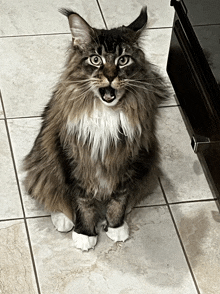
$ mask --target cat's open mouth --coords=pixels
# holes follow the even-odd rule
[[[110,103],[116,99],[116,90],[110,86],[107,87],[99,88],[99,90],[102,100],[108,103]]]

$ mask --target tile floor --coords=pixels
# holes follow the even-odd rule
[[[39,116],[46,103],[63,67],[67,45],[71,38],[69,32],[67,20],[57,12],[60,7],[71,8],[79,13],[92,25],[98,27],[109,27],[130,23],[139,13],[141,7],[147,4],[149,13],[149,29],[143,41],[143,47],[148,58],[160,67],[162,74],[166,76],[166,65],[174,11],[169,5],[170,0],[113,0],[109,1],[99,0],[69,0],[39,1],[27,0],[15,1],[0,1],[0,86],[2,101],[0,108],[0,248],[0,293],[5,294],[82,294],[86,293],[119,294],[172,294],[217,294],[220,290],[220,215],[198,160],[190,146],[190,140],[180,114],[178,106],[173,98],[167,104],[160,108],[160,117],[158,123],[158,135],[161,143],[163,175],[160,179],[160,184],[154,193],[138,207],[134,209],[128,219],[130,230],[130,238],[124,243],[113,243],[102,231],[96,249],[84,254],[72,247],[71,233],[63,234],[56,231],[47,212],[25,194],[22,184],[23,174],[20,163],[30,149],[39,128],[40,120]]]

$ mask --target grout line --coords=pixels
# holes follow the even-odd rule
[[[0,219],[0,223],[3,222],[11,221],[15,221],[24,220],[24,218],[22,217],[16,217],[18,218],[13,218],[9,219],[11,218],[4,219]]]
[[[49,36],[64,35],[69,35],[72,33],[66,32],[59,32],[55,33],[40,33],[34,34],[14,35],[10,35],[0,36],[0,39],[14,38],[31,37]],[[163,27],[148,27],[145,29],[150,30],[155,30],[168,29],[172,29],[172,26],[167,26]],[[108,29],[107,23],[106,23],[103,12],[102,11],[101,7],[98,0],[96,0],[98,6],[106,29]],[[220,24],[220,23],[218,24],[202,24],[192,26],[194,27],[204,27],[215,26],[219,26]]]
[[[13,218],[0,219],[0,223],[13,221],[17,221],[21,220],[24,221],[24,217],[18,217],[16,218],[17,217]],[[49,215],[32,216],[28,217],[26,217],[26,220],[32,219],[47,218],[51,216],[52,215],[47,214]]]
[[[13,120],[26,119],[41,118],[40,114],[39,116],[35,115],[37,116],[32,115],[34,116],[27,116],[21,117],[23,116],[19,117],[7,117],[7,120]]]
[[[4,36],[0,36],[0,39],[14,38],[33,37],[50,36],[63,35],[71,35],[71,33],[63,33],[59,32],[61,33],[46,33],[32,34],[16,35],[10,35]]]
[[[20,184],[19,182],[17,170],[14,156],[13,151],[11,139],[9,129],[5,111],[4,105],[1,93],[1,90],[0,92],[0,99],[2,104],[2,108],[5,119],[5,125],[8,138],[9,146],[11,154],[13,164],[14,168],[15,176],[17,184],[18,191],[20,199],[24,218],[23,218],[26,230],[27,237],[28,241],[31,258],[34,272],[35,276],[36,284],[38,292],[38,294],[41,294],[40,289],[39,283],[36,266],[35,263],[33,251],[31,243],[29,231],[27,223],[27,218],[26,220],[24,205],[21,192]]]
[[[195,203],[210,202],[214,202],[218,200],[217,198],[212,198],[214,199],[207,199],[195,200],[191,200],[176,202],[169,202],[169,205],[173,205],[186,204]]]
[[[37,37],[46,36],[52,36],[67,35],[71,35],[71,33],[67,32],[59,32],[57,33],[46,33],[28,34],[14,35],[10,35],[0,36],[0,39],[17,38]],[[106,23],[103,12],[102,11],[101,7],[98,1],[99,0],[96,0],[97,2],[98,7],[100,11],[104,24],[106,28],[107,30],[108,28],[107,23]],[[172,29],[172,25],[171,27],[153,27],[145,28],[148,30],[155,30],[168,29]]]
[[[47,218],[51,216],[50,214],[46,215],[34,216],[26,217],[26,219],[34,219],[43,218]]]
[[[168,201],[163,187],[161,182],[160,178],[158,178],[159,182],[164,198],[166,202],[167,207],[169,211],[173,224],[177,235],[181,246],[188,266],[190,272],[196,289],[198,293],[199,294],[201,294],[195,277],[189,260],[187,254],[182,240],[174,217]]]
[[[169,203],[169,205],[173,205],[186,204],[195,203],[210,202],[214,202],[219,199],[215,198],[214,199],[210,199],[194,200],[185,201]],[[157,207],[161,207],[167,206],[167,203],[160,203],[156,204],[148,204],[140,206],[136,206],[132,209],[148,208]],[[45,214],[45,215],[27,216],[24,218],[28,219],[34,219],[47,218],[51,216],[50,214]],[[19,220],[23,220],[25,219],[22,217],[14,217],[16,218],[12,218],[0,219],[0,222],[15,221]]]
[[[165,27],[167,26],[163,27],[146,27],[147,32],[149,30],[156,30],[167,29],[171,29],[174,27],[170,26]]]
[[[188,204],[208,202],[215,202],[219,199],[215,198],[212,198],[214,199],[206,199],[196,200],[192,200],[176,202],[170,202],[169,205],[173,205],[173,206],[181,204]],[[136,209],[141,208],[158,207],[163,206],[167,206],[167,203],[159,203],[157,204],[149,204],[148,206],[148,204],[140,206],[135,206],[134,208]],[[162,192],[164,195],[163,191]]]
[[[3,97],[2,99],[1,89],[0,92],[0,102],[2,106],[2,110],[3,118],[0,119],[5,121],[6,116],[5,115],[5,111],[3,103]]]
[[[146,205],[138,206],[133,207],[133,209],[146,208],[158,207],[163,206],[167,206],[166,203],[161,203],[159,204],[151,204],[147,205],[146,203]]]
[[[219,26],[220,24],[220,23],[215,23],[217,24],[201,24],[193,25],[193,27],[206,27],[215,26]]]
[[[108,28],[108,27],[103,14],[101,7],[98,0],[96,0],[98,6],[103,20],[104,24],[106,28],[107,30]]]
[[[0,36],[0,39],[17,38],[35,37],[48,36],[52,36],[67,35],[71,35],[71,33],[67,32],[59,32],[55,33],[43,33],[29,34],[11,35]],[[103,12],[102,11],[101,7],[98,1],[99,0],[96,0],[97,2],[98,7],[100,11],[104,24],[106,28],[107,30],[108,28],[107,23],[106,23]],[[168,29],[172,29],[172,26],[167,26],[169,27],[147,27],[146,30],[155,30]],[[196,25],[197,27],[203,25]]]
[[[44,33],[28,34],[14,35],[10,35],[0,36],[0,39],[17,38],[35,37],[48,36],[52,36],[67,35],[71,35],[71,33],[67,32],[59,32],[57,33]],[[98,7],[100,11],[104,24],[106,28],[107,30],[108,28],[107,23],[106,23],[103,12],[102,13],[101,7],[98,1],[99,0],[96,0],[97,2]],[[169,27],[150,27],[145,29],[150,30],[155,30],[168,29],[172,29],[172,25],[171,27],[167,26]],[[200,26],[202,25],[197,25],[197,27]]]

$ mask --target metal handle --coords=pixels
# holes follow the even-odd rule
[[[191,141],[191,145],[195,153],[197,153],[205,150],[209,148],[210,144],[210,139],[206,137],[198,135],[193,135]]]

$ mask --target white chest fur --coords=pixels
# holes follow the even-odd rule
[[[86,113],[79,118],[80,119],[76,118],[71,121],[69,120],[67,124],[68,131],[77,135],[78,140],[84,144],[88,143],[91,148],[91,156],[95,161],[99,153],[103,159],[106,151],[112,143],[116,146],[119,139],[120,128],[131,143],[134,139],[134,137],[141,134],[141,126],[132,126],[127,117],[125,113],[121,111],[116,111],[109,107],[103,106],[101,110],[95,108],[89,117],[87,113]]]

